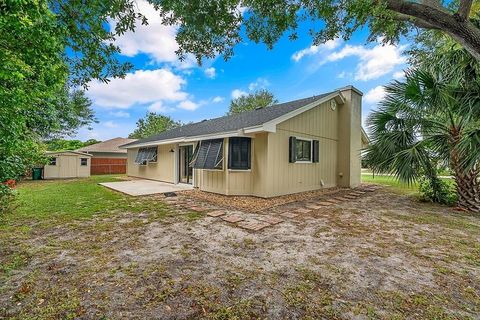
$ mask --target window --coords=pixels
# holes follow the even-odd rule
[[[296,160],[299,161],[310,161],[312,160],[312,156],[311,147],[312,141],[308,140],[306,140],[296,139]]]
[[[88,158],[81,158],[80,161],[80,165],[83,166],[87,166],[88,160]]]
[[[241,137],[233,137],[229,139],[229,161],[228,165],[229,169],[242,170],[247,170],[251,168],[251,138]]]
[[[144,148],[140,148],[138,151],[137,156],[135,160],[135,164],[141,165],[145,165],[149,162],[157,162],[157,147],[146,147]]]
[[[57,158],[55,157],[51,157],[49,160],[49,165],[54,166],[58,165],[57,164]]]
[[[195,151],[194,154],[195,158],[193,160],[193,168],[198,169],[212,169],[223,170],[223,139],[214,139],[212,140],[205,140],[200,142],[198,147],[198,151]]]
[[[294,137],[289,137],[289,162],[294,163],[298,161],[301,162],[308,162],[319,163],[319,140],[310,140],[302,139]]]

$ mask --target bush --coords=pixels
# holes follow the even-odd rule
[[[419,190],[421,194],[421,200],[449,205],[449,206],[454,205],[457,201],[457,194],[453,184],[447,182],[443,180],[439,179],[435,177],[430,179],[424,178],[420,180],[419,186]]]
[[[11,210],[12,203],[15,192],[14,189],[10,188],[8,185],[4,184],[0,184],[0,217],[6,213]]]

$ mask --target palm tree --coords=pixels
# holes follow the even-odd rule
[[[404,81],[395,81],[385,87],[386,96],[380,104],[379,110],[372,113],[367,120],[372,142],[366,151],[366,160],[375,171],[392,173],[400,180],[410,183],[425,175],[434,184],[439,181],[436,175],[436,165],[440,160],[453,171],[458,199],[458,207],[480,213],[480,185],[479,181],[480,163],[480,80],[477,63],[464,58],[463,52],[454,52],[446,59],[444,58],[434,62],[429,66],[418,66],[406,72]]]

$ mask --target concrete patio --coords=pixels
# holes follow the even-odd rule
[[[174,184],[156,181],[141,179],[137,180],[117,182],[99,183],[103,186],[121,192],[128,195],[135,196],[139,196],[155,194],[170,192],[176,192],[185,190],[189,190],[193,189],[193,185],[181,184]]]

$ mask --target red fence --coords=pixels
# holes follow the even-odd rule
[[[110,174],[122,174],[126,173],[126,165],[127,159],[109,158],[91,158],[91,175]]]

